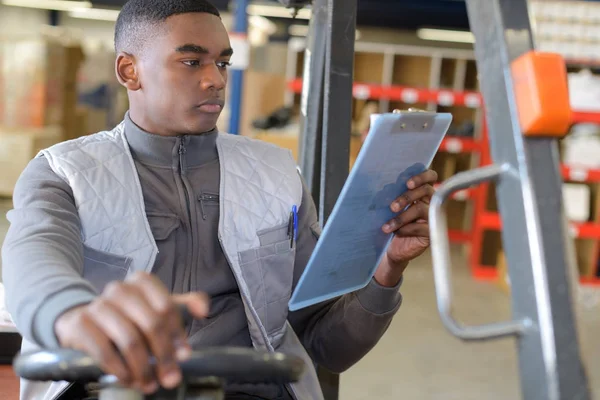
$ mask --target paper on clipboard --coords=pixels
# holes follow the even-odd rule
[[[450,113],[406,112],[372,115],[371,128],[354,165],[310,259],[290,299],[289,308],[294,311],[358,290],[369,283],[393,235],[382,232],[382,226],[396,215],[389,209],[392,202],[407,190],[406,182],[429,167],[453,119]]]

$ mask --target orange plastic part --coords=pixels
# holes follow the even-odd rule
[[[561,55],[553,53],[531,51],[514,60],[511,66],[516,101],[521,129],[525,136],[546,137],[562,137],[566,135],[572,123],[572,112],[569,97],[567,73],[565,62]]]

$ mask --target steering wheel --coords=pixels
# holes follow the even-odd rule
[[[250,348],[226,347],[217,347],[195,352],[188,360],[179,363],[184,381],[198,378],[211,377],[218,378],[230,383],[267,383],[284,384],[298,381],[304,371],[305,364],[301,358],[280,353],[261,352]],[[68,349],[57,349],[28,352],[18,355],[15,359],[13,365],[16,374],[22,378],[33,381],[97,382],[102,377],[106,375],[91,357],[79,351]],[[156,364],[155,360],[151,358],[150,364]]]

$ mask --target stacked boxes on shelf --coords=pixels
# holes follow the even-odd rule
[[[40,149],[74,136],[78,129],[77,110],[77,71],[83,59],[83,53],[78,43],[60,31],[51,29],[41,33],[28,36],[8,37],[0,37],[0,165],[3,172],[0,178],[0,196],[11,196],[16,180],[26,165]]]
[[[537,48],[542,51],[556,52],[560,54],[572,63],[579,63],[600,62],[600,4],[591,1],[539,0],[531,0],[529,7],[532,27],[535,31]]]

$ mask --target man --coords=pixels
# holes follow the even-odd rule
[[[315,208],[288,151],[247,138],[217,133],[216,123],[224,103],[228,64],[233,51],[217,10],[204,0],[131,0],[123,7],[116,26],[116,76],[129,93],[130,109],[122,123],[113,130],[66,142],[45,150],[28,165],[15,188],[14,209],[7,214],[11,224],[2,253],[8,307],[24,339],[24,348],[63,346],[81,350],[93,356],[106,371],[115,375],[125,384],[151,394],[160,386],[171,389],[182,379],[176,361],[189,355],[190,350],[214,346],[243,346],[302,355],[308,368],[300,382],[284,387],[271,385],[228,388],[228,396],[271,399],[316,399],[323,398],[312,362],[341,373],[362,358],[381,338],[401,304],[399,288],[407,263],[424,252],[429,244],[427,212],[437,174],[429,170],[409,181],[409,192],[389,206],[397,213],[411,203],[411,207],[381,228],[395,236],[371,283],[357,292],[289,314],[287,302],[306,265],[320,233]],[[21,395],[23,399],[57,398],[66,384],[22,382]],[[288,218],[294,204],[300,208],[297,243],[289,247]],[[183,332],[176,308],[177,303],[186,304],[196,320]],[[159,363],[155,371],[148,368],[148,355],[154,355]]]

